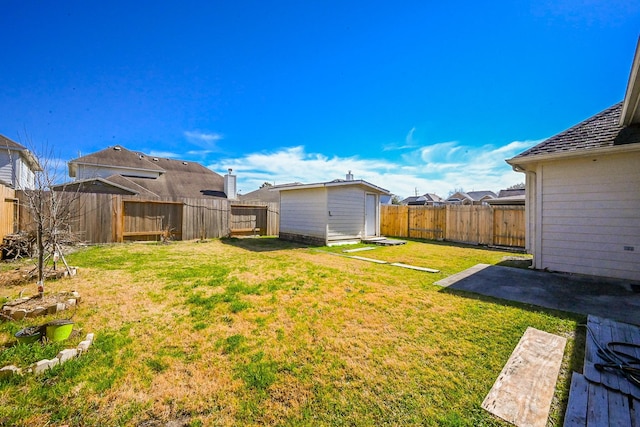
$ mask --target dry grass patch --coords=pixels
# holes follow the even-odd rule
[[[577,317],[484,299],[455,295],[431,284],[436,280],[480,262],[497,264],[510,253],[445,244],[412,242],[400,247],[378,248],[367,255],[376,258],[441,269],[442,274],[431,274],[360,261],[270,239],[231,239],[170,244],[133,244],[88,249],[70,256],[72,264],[80,266],[80,276],[48,286],[74,287],[84,296],[75,318],[82,330],[96,332],[97,342],[88,355],[39,379],[26,378],[0,382],[0,423],[22,425],[32,423],[100,425],[133,425],[177,420],[191,425],[503,425],[480,408],[481,402],[528,325],[574,339]],[[0,332],[8,344],[15,325],[2,324]],[[556,420],[567,394],[561,385],[558,390]],[[564,376],[577,363],[568,354]]]

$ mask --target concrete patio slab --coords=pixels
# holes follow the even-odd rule
[[[633,324],[640,324],[640,292],[633,291],[639,287],[637,282],[563,274],[483,264],[479,264],[469,269],[436,282],[436,284],[454,290],[466,291],[492,297],[585,315],[589,314]]]

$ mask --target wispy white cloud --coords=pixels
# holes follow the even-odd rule
[[[189,140],[201,141],[203,142],[212,143],[223,139],[222,135],[218,133],[207,133],[196,131],[185,131],[184,134]]]
[[[383,151],[391,151],[404,150],[414,148],[418,145],[417,144],[414,135],[416,128],[412,127],[406,135],[404,143],[394,143],[388,144],[383,147]]]
[[[148,155],[153,157],[164,158],[172,159],[181,158],[181,156],[183,155],[172,152],[166,151],[160,151],[153,150],[149,151]]]
[[[524,181],[524,174],[514,172],[505,160],[540,141],[514,141],[502,146],[487,145],[479,147],[465,145],[451,141],[413,149],[397,160],[385,159],[365,159],[357,156],[347,157],[329,156],[319,153],[306,153],[304,146],[289,147],[267,152],[250,153],[242,157],[222,159],[208,166],[213,170],[223,174],[231,167],[238,176],[238,188],[245,193],[255,190],[265,182],[280,184],[295,182],[309,183],[329,181],[338,178],[344,178],[347,172],[351,171],[356,179],[363,179],[403,197],[415,194],[436,193],[444,197],[455,188],[462,188],[467,191],[478,190],[499,190]]]

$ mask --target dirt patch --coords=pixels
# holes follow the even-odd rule
[[[33,267],[19,267],[14,269],[5,271],[0,271],[0,282],[2,285],[2,287],[14,287],[25,284],[33,280]]]

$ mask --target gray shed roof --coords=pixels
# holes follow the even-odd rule
[[[385,189],[363,180],[349,180],[337,179],[332,181],[326,182],[307,184],[298,184],[300,183],[280,185],[270,187],[274,191],[282,191],[301,190],[313,188],[330,187],[357,186],[360,186],[369,190],[370,191],[374,191],[380,194],[389,195],[392,193]]]

